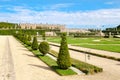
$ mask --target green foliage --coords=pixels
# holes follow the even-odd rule
[[[32,46],[31,46],[33,50],[37,50],[38,49],[38,45],[37,38],[36,35],[33,39]]]
[[[28,35],[28,41],[31,41],[31,35]]]
[[[46,40],[45,31],[42,35],[43,40]]]
[[[8,30],[9,29],[0,29],[0,35],[14,35],[16,31],[17,30],[12,29]]]
[[[50,48],[48,43],[44,41],[40,43],[39,47],[39,51],[44,55],[48,53]]]
[[[25,43],[29,46],[31,46],[31,42],[29,41],[28,41]]]
[[[57,63],[59,67],[59,68],[64,69],[68,69],[71,65],[70,57],[68,49],[67,41],[66,37],[66,33],[62,33],[61,39],[62,37],[61,44],[58,57],[57,62]]]
[[[27,36],[28,35],[24,34],[23,39],[23,43],[26,44],[28,39],[27,40]]]
[[[91,64],[86,63],[82,61],[80,61],[76,59],[73,59],[72,57],[71,62],[72,60],[72,65],[80,70],[86,74],[92,74],[100,72],[104,71],[103,70],[103,69],[98,67]]]
[[[12,23],[4,22],[0,22],[0,28],[7,29],[14,29],[16,24]]]

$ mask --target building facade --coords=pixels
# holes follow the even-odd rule
[[[35,24],[27,23],[23,23],[18,25],[22,28],[20,29],[50,29],[52,30],[56,29],[61,30],[65,29],[65,25],[55,24]]]

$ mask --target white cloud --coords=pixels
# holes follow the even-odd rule
[[[6,12],[0,13],[0,21],[5,21],[16,22],[20,23],[18,22],[37,23],[42,23],[59,24],[76,25],[101,25],[116,24],[120,24],[120,9],[104,9],[91,11],[81,12],[83,11],[73,12],[68,12],[52,11],[36,11],[24,8],[25,7],[13,7],[15,8],[10,9],[16,12],[14,13],[4,13]]]
[[[55,10],[63,8],[65,8],[69,7],[73,5],[73,3],[59,3],[61,4],[57,4],[46,6],[43,7],[44,10]]]
[[[110,5],[114,4],[116,2],[111,2],[113,1],[109,2],[105,2],[105,4]]]

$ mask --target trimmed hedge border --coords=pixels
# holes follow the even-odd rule
[[[117,61],[120,61],[120,58],[117,58],[110,56],[103,55],[90,52],[79,50],[71,48],[68,49],[79,52],[82,52],[88,54],[89,54],[100,57],[110,59]],[[51,45],[58,47],[60,47],[60,46],[53,44],[48,43]]]

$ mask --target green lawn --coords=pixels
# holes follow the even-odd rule
[[[71,44],[72,45],[84,47],[96,49],[110,51],[115,52],[119,52],[120,54],[120,48],[119,50],[120,46],[120,39],[118,38],[78,38],[68,37],[68,44]],[[60,43],[61,38],[59,37],[48,37],[47,40],[51,42]]]

